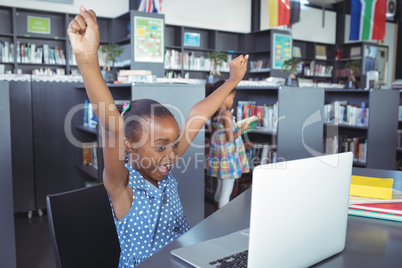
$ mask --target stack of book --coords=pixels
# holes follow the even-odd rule
[[[349,101],[335,101],[324,106],[325,117],[324,119],[326,123],[340,124],[344,124],[354,126],[359,126],[366,127],[368,126],[369,110],[367,103],[362,102],[360,107],[356,105],[347,103]]]
[[[357,176],[352,176],[351,191],[349,201],[349,207],[348,211],[349,215],[359,216],[389,220],[402,222],[402,191],[398,191],[392,188],[393,183],[393,179],[389,178],[376,178]]]
[[[238,101],[237,112],[237,119],[238,121],[249,118],[255,115],[258,119],[256,122],[256,129],[266,130],[271,131],[276,131],[278,118],[278,103],[270,105],[264,104],[266,105],[256,105],[256,102],[252,101]]]
[[[354,137],[340,136],[336,135],[332,137],[329,136],[324,139],[324,144],[325,154],[331,154],[345,152],[352,152],[354,157],[354,162],[366,163],[367,155],[367,138],[363,137]]]
[[[246,142],[245,145],[246,153],[250,168],[254,168],[259,165],[269,164],[270,163],[276,163],[277,161],[277,149],[276,145],[272,145],[265,143],[256,143]]]
[[[14,61],[13,56],[13,43],[7,42],[9,41],[3,41],[5,42],[0,41],[0,62],[12,62]]]

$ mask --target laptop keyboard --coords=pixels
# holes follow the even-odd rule
[[[245,251],[235,254],[219,259],[215,261],[210,262],[209,264],[217,268],[236,267],[247,267],[248,250],[245,250]]]

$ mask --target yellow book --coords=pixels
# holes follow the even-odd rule
[[[392,194],[393,178],[378,178],[352,175],[350,191],[350,195],[355,196],[368,197],[372,198],[387,199],[389,200],[392,199]]]

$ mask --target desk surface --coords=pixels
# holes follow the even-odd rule
[[[390,221],[352,216],[348,216],[348,223],[346,245],[345,250],[313,266],[315,267],[391,267],[402,267],[402,223]],[[171,250],[231,233],[249,227],[250,210],[251,192],[250,188],[239,196],[192,228],[186,233],[171,243],[151,257],[142,263],[139,267],[170,267],[174,268],[179,267],[193,267],[170,254]],[[354,169],[354,174],[359,175],[366,175]],[[376,176],[381,177],[377,173]]]

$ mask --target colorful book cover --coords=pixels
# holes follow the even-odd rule
[[[402,216],[402,202],[393,202],[391,203],[378,203],[366,204],[350,205],[349,208],[352,209],[356,209],[366,211],[376,212],[381,213],[398,215]]]
[[[359,176],[352,175],[350,191],[350,195],[375,198],[385,199],[392,200],[392,194],[393,178],[378,178]]]
[[[401,215],[397,215],[382,213],[375,212],[349,208],[348,211],[348,213],[349,215],[367,217],[371,218],[384,219],[389,220],[402,222],[402,217]]]

